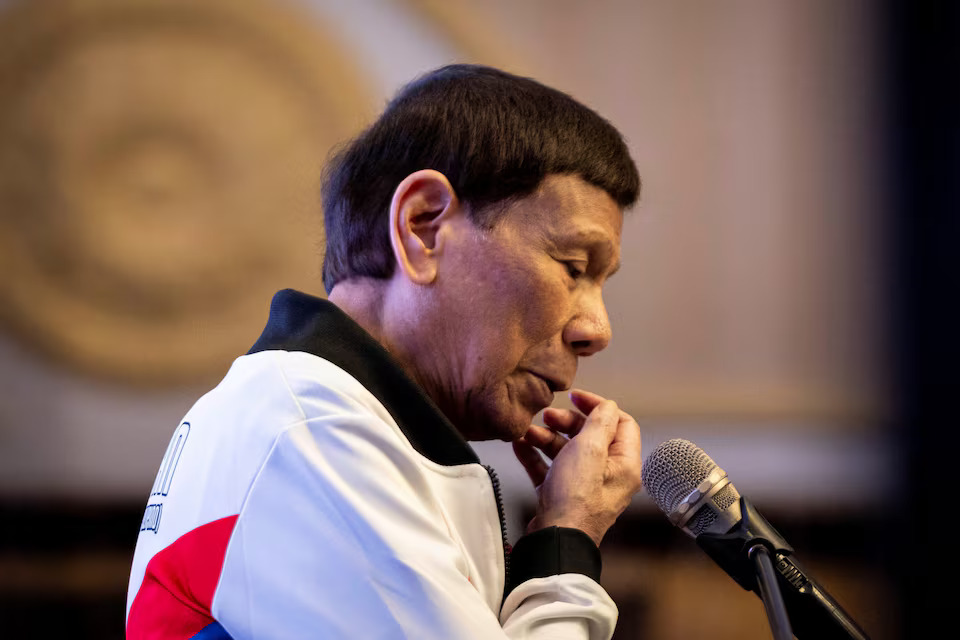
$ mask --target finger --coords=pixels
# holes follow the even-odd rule
[[[639,445],[641,440],[641,433],[640,428],[636,421],[624,413],[620,418],[617,429],[615,441],[627,444],[634,444]]]
[[[635,457],[639,459],[641,454],[641,432],[639,426],[633,418],[621,410],[621,413],[613,440],[610,446],[610,450],[611,454],[624,455],[630,457]]]
[[[563,433],[569,436],[574,436],[579,432],[585,422],[586,416],[578,411],[568,409],[548,408],[543,412],[543,420],[546,426],[553,430]]]
[[[604,482],[615,480],[616,484],[629,487],[631,494],[642,487],[642,471],[643,463],[641,442],[642,438],[640,427],[632,417],[621,411],[620,416],[614,437],[608,448],[607,467],[604,476]]]
[[[598,439],[605,449],[613,440],[616,434],[621,412],[615,402],[611,400],[603,400],[590,412],[577,438],[584,440]]]
[[[572,389],[569,394],[571,401],[578,410],[587,415],[601,403],[607,399],[599,395],[582,389]]]
[[[534,447],[522,438],[512,442],[515,455],[527,473],[535,487],[539,487],[544,482],[549,467]]]
[[[531,425],[523,439],[527,443],[535,447],[541,451],[552,460],[568,442],[569,440],[561,434],[547,428],[536,425]]]
[[[581,389],[573,389],[570,393],[571,400],[577,408],[585,414],[589,414],[599,403],[607,399],[597,394]],[[632,420],[632,416],[621,410],[621,415]]]

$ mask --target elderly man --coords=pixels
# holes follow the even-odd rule
[[[375,123],[337,155],[326,172],[323,192],[327,233],[324,278],[328,301],[290,290],[276,294],[265,331],[248,354],[237,359],[222,382],[191,409],[173,436],[148,502],[133,564],[127,612],[127,638],[610,638],[617,610],[601,586],[598,543],[640,487],[640,434],[636,423],[610,400],[580,390],[570,393],[576,410],[546,409],[541,428],[530,420],[573,382],[578,360],[606,348],[612,335],[601,295],[604,283],[618,268],[623,210],[635,202],[640,182],[621,136],[608,122],[568,96],[530,80],[485,67],[456,65],[433,71],[404,88]],[[537,513],[511,551],[507,542],[496,474],[480,463],[465,439],[513,441],[514,451],[538,490]]]

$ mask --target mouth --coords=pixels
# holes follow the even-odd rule
[[[555,393],[553,384],[549,379],[529,371],[527,392],[524,396],[524,404],[534,413],[538,412],[549,406],[553,403]]]
[[[558,392],[564,391],[571,386],[560,379],[551,377],[547,375],[531,371],[530,373],[544,382],[552,395]]]

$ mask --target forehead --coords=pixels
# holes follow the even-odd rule
[[[513,225],[552,241],[588,245],[596,245],[618,255],[623,221],[623,212],[614,200],[602,189],[586,182],[577,176],[567,175],[552,175],[545,178],[536,192],[512,204],[505,216]]]

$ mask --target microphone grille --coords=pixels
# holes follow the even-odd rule
[[[669,513],[675,509],[684,498],[704,480],[717,465],[702,449],[688,440],[677,438],[663,442],[650,453],[642,468],[642,480],[645,490],[663,512]]]
[[[681,501],[703,482],[718,465],[699,447],[687,440],[678,438],[664,442],[654,449],[644,463],[642,471],[642,482],[647,493],[664,513],[669,514],[679,505]],[[701,509],[687,525],[694,535],[698,535],[713,523],[717,516],[713,509]],[[712,501],[721,512],[739,499],[739,495],[733,485],[729,484],[713,497]]]

